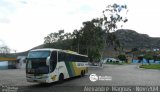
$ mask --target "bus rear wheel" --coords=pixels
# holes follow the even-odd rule
[[[85,73],[82,69],[81,73],[81,77],[84,77]]]

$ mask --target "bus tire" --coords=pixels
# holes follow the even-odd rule
[[[84,75],[83,69],[81,72],[81,77],[85,76]]]
[[[62,83],[64,79],[64,75],[61,73],[59,76],[59,82]]]
[[[84,71],[84,77],[85,75],[85,69]]]

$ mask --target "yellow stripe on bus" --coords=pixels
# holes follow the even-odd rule
[[[80,75],[82,70],[85,70],[86,72],[86,67],[77,67],[76,62],[72,62],[73,68],[76,75],[74,76],[76,76]]]

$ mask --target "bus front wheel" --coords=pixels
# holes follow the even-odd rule
[[[59,77],[59,82],[62,83],[64,79],[64,75],[61,73]]]

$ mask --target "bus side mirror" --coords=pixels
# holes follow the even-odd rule
[[[46,61],[46,65],[48,65],[49,67],[50,63],[50,57],[51,56],[47,57]]]

